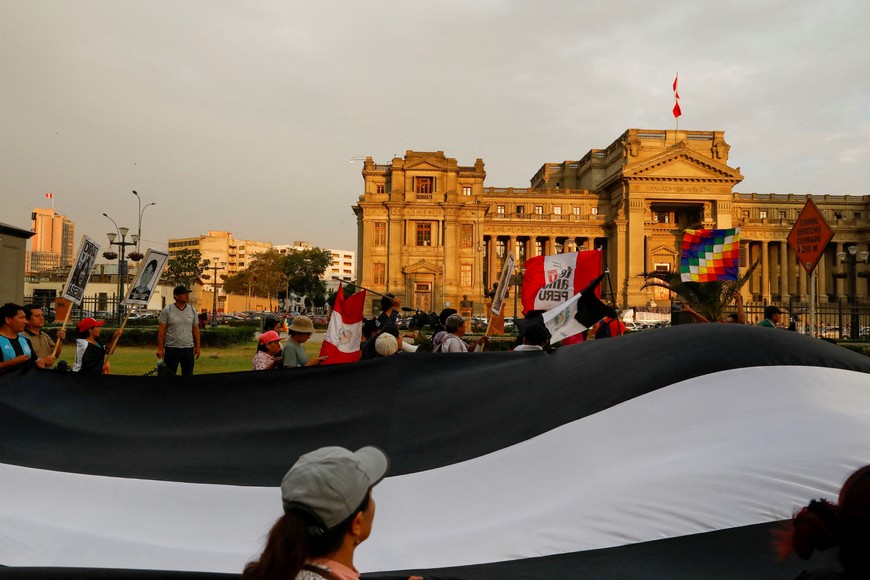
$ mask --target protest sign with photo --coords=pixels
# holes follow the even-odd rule
[[[100,247],[98,243],[94,240],[85,235],[82,239],[75,263],[71,269],[61,298],[67,299],[73,302],[77,305],[81,305],[85,290],[96,261]]]
[[[491,312],[497,315],[500,314],[509,285],[510,275],[514,268],[515,261],[513,255],[508,253],[505,258],[505,260],[499,280],[497,290],[492,303]]]
[[[149,248],[141,262],[142,266],[130,287],[128,294],[123,300],[123,304],[128,305],[135,305],[147,307],[154,289],[158,283],[164,267],[169,258],[169,254],[165,252]]]

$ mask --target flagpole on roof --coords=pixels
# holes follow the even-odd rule
[[[679,109],[679,99],[677,87],[678,83],[678,70],[675,74],[674,88],[675,100],[675,109],[674,113],[675,119],[675,146],[678,141],[679,121],[679,117],[681,113]]]

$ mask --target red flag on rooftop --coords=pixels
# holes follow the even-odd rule
[[[678,72],[673,83],[673,88],[675,99],[675,105],[672,112],[675,118],[681,117],[681,109],[679,104],[678,83]]]
[[[334,307],[329,322],[326,334],[319,355],[329,357],[321,364],[335,364],[359,361],[361,354],[361,342],[363,313],[365,304],[366,290],[361,290],[345,300],[342,286],[340,285],[337,293]]]

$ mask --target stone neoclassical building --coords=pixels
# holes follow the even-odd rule
[[[667,301],[667,296],[642,288],[644,272],[677,269],[683,229],[741,227],[743,263],[760,263],[744,292],[749,300],[804,301],[808,298],[808,277],[785,240],[808,196],[789,194],[744,194],[733,191],[743,178],[739,167],[729,166],[729,147],[721,131],[628,130],[606,148],[591,150],[579,160],[545,164],[533,175],[529,188],[484,188],[486,174],[482,158],[465,167],[442,152],[409,152],[382,166],[367,156],[362,171],[365,190],[353,207],[358,223],[358,257],[356,275],[359,284],[380,292],[393,292],[409,306],[436,311],[449,304],[457,308],[464,295],[475,304],[474,313],[482,312],[483,294],[497,280],[505,254],[512,252],[519,266],[529,257],[566,251],[603,248],[611,282],[601,290],[622,308],[644,306],[653,301]],[[867,251],[870,240],[870,196],[812,196],[836,233],[817,269],[819,299],[836,300],[847,295],[844,280],[833,275],[840,271],[836,254],[851,244]],[[867,277],[858,279],[858,297],[867,300]],[[512,315],[512,301],[508,301],[507,314]]]

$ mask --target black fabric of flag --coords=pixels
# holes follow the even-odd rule
[[[152,377],[89,377],[35,370],[0,378],[0,565],[0,576],[55,578],[96,577],[98,567],[109,577],[183,578],[196,571],[217,577],[236,572],[260,551],[268,527],[281,514],[279,479],[300,454],[324,445],[380,445],[391,457],[391,473],[375,490],[378,508],[372,537],[357,550],[357,567],[372,577],[407,577],[406,570],[433,578],[791,578],[804,567],[798,562],[775,563],[766,532],[811,498],[834,498],[846,475],[870,458],[870,359],[836,346],[789,332],[737,325],[709,324],[661,329],[563,348],[553,353],[408,354],[355,364],[268,373],[234,373],[163,380]]]

